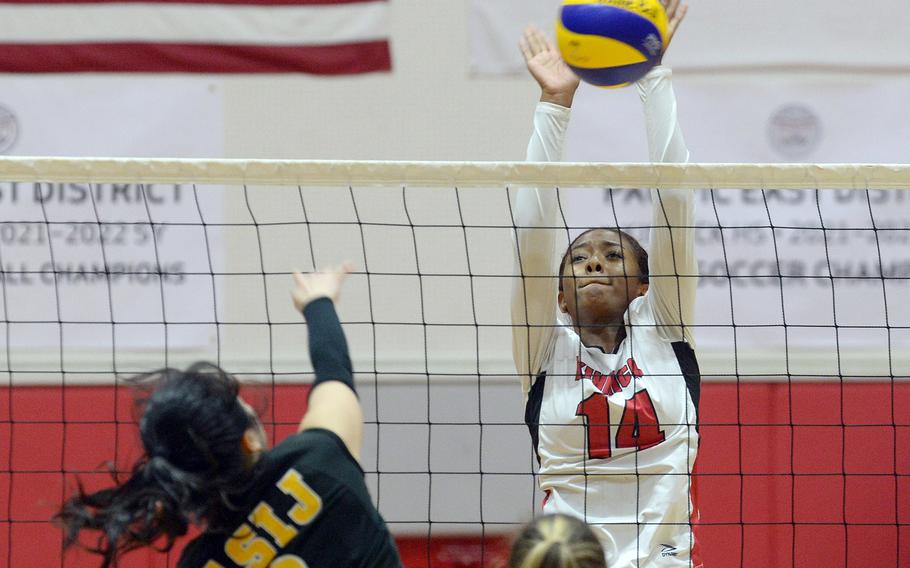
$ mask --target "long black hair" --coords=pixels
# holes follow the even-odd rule
[[[139,427],[145,454],[133,467],[129,478],[121,483],[114,473],[115,487],[87,494],[79,482],[76,494],[65,502],[54,519],[64,527],[67,547],[78,543],[80,531],[87,530],[100,531],[97,542],[86,547],[104,558],[102,568],[114,567],[123,553],[164,540],[162,550],[170,549],[177,538],[186,534],[190,524],[202,524],[207,530],[226,531],[233,512],[245,504],[236,502],[248,488],[254,472],[242,447],[243,432],[256,424],[256,418],[248,413],[238,400],[239,383],[234,377],[212,364],[198,362],[184,371],[168,368],[130,379],[145,394],[137,399],[137,407],[141,412]]]

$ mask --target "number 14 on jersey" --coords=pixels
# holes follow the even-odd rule
[[[612,457],[612,449],[634,448],[640,450],[655,446],[665,440],[665,435],[661,428],[650,396],[646,390],[639,390],[633,397],[626,400],[620,423],[615,429],[615,441],[614,437],[614,428],[610,421],[610,410],[607,395],[597,392],[580,402],[576,410],[576,416],[582,416],[585,420],[587,449],[590,458],[604,459]]]

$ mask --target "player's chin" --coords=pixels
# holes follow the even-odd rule
[[[619,297],[615,294],[598,294],[587,297],[578,297],[577,310],[579,314],[584,314],[584,319],[590,322],[603,322],[605,318],[609,319],[617,311],[620,306]]]
[[[615,287],[610,284],[594,283],[578,287],[577,292],[580,303],[596,304],[603,303],[612,303],[619,296],[619,292]]]

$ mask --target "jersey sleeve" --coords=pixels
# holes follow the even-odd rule
[[[693,324],[698,273],[694,242],[694,220],[695,212],[694,195],[691,190],[673,189],[652,189],[652,219],[650,235],[649,258],[650,285],[647,296],[661,336],[670,341],[685,341],[694,345],[690,326]],[[643,103],[651,162],[688,163],[689,155],[678,120],[676,100],[671,81],[672,71],[665,67],[657,67],[636,84]]]
[[[525,394],[529,391],[531,377],[538,374],[553,351],[557,330],[557,303],[558,281],[556,277],[556,247],[557,235],[565,233],[559,212],[558,194],[556,188],[519,188],[516,193],[513,211],[516,241],[515,245],[516,261],[520,278],[515,279],[512,292],[511,314],[513,329],[513,357]],[[550,103],[539,103],[534,115],[534,128],[527,150],[527,161],[554,162],[562,159],[565,134],[571,109]]]

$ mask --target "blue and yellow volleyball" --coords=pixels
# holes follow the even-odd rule
[[[621,87],[637,81],[658,63],[667,41],[667,17],[659,0],[563,0],[556,28],[557,44],[564,59],[571,69],[584,81],[600,87]]]

